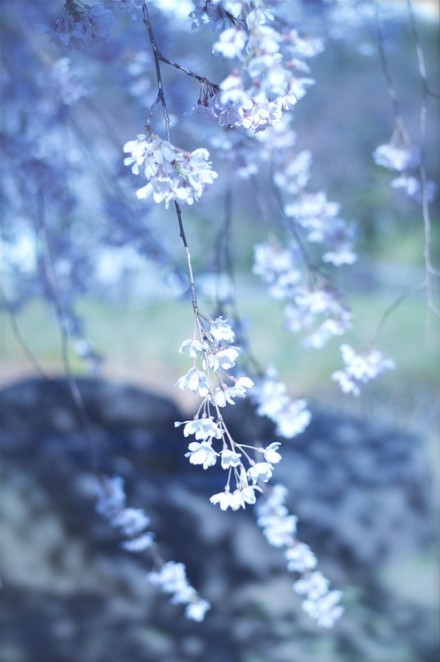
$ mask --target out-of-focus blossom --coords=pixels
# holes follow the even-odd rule
[[[328,628],[332,627],[344,612],[343,607],[338,604],[342,595],[340,591],[329,591],[329,580],[320,572],[315,570],[317,563],[317,558],[309,546],[297,540],[296,535],[297,518],[290,514],[285,504],[287,489],[281,485],[275,485],[258,503],[256,507],[257,522],[262,529],[266,538],[271,545],[278,548],[285,548],[284,552],[288,570],[299,574],[299,578],[293,583],[293,590],[304,598],[302,606],[311,618],[317,621],[318,625]]]
[[[150,525],[150,519],[143,510],[125,507],[126,499],[124,487],[124,480],[119,476],[103,476],[96,487],[97,495],[96,510],[109,521],[110,525],[118,529],[124,538],[120,546],[128,552],[139,554],[154,547],[154,558],[156,562],[160,556],[158,552],[153,533],[144,529]],[[152,583],[160,586],[165,593],[171,594],[171,603],[176,604],[186,604],[185,617],[199,622],[203,620],[207,610],[210,608],[210,604],[199,596],[194,588],[189,584],[184,564],[170,561],[163,564],[160,570],[147,573],[146,578]]]
[[[386,371],[394,368],[395,364],[391,359],[385,358],[380,351],[374,349],[366,353],[360,354],[356,353],[353,348],[345,344],[340,347],[343,360],[345,365],[343,370],[337,371],[332,374],[332,379],[339,383],[341,390],[345,393],[351,393],[357,396],[360,394],[361,386],[369,381],[378,377]]]

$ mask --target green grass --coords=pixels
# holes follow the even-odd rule
[[[81,311],[87,321],[87,332],[95,347],[108,358],[105,374],[124,374],[126,378],[154,385],[156,377],[159,388],[171,387],[188,365],[188,358],[177,353],[182,340],[190,336],[192,331],[192,312],[189,302],[164,300],[142,305],[132,302],[120,303],[101,301],[89,301],[82,304]],[[295,394],[313,395],[327,388],[331,372],[340,366],[339,338],[334,339],[321,351],[305,349],[296,336],[288,332],[283,324],[282,305],[266,297],[264,291],[246,285],[238,288],[238,302],[243,315],[249,326],[248,331],[254,353],[264,365],[271,362],[277,367],[281,378],[286,381]],[[435,389],[440,388],[440,321],[428,312],[422,295],[412,295],[391,313],[377,340],[378,346],[396,361],[397,370],[382,377],[380,381],[391,391],[419,384]],[[60,336],[54,316],[42,304],[34,303],[24,310],[17,319],[21,331],[30,349],[48,371],[61,370],[60,349]],[[343,341],[358,347],[366,347],[374,337],[382,315],[394,300],[392,294],[376,293],[355,294],[350,300],[354,313],[354,331],[347,334]],[[1,350],[4,379],[15,369],[32,372],[32,367],[14,336],[10,322],[4,315],[1,319],[2,341]],[[76,371],[82,372],[86,369],[73,354],[72,363]]]

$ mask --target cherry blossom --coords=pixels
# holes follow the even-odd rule
[[[317,563],[317,559],[310,547],[306,544],[297,540],[296,535],[297,518],[289,513],[285,503],[288,492],[284,486],[277,484],[259,501],[256,507],[257,522],[269,543],[274,547],[283,548],[288,570],[296,573],[300,576],[293,584],[294,591],[303,597],[302,609],[322,627],[331,628],[342,615],[344,610],[342,606],[338,604],[342,596],[341,591],[329,590],[329,580],[319,571],[315,570]]]
[[[110,525],[118,529],[125,539],[121,543],[121,547],[126,551],[137,554],[154,550],[154,556],[155,564],[161,559],[162,565],[159,571],[147,572],[146,577],[152,584],[160,586],[165,593],[171,594],[171,603],[176,604],[182,604],[186,605],[184,613],[187,618],[200,622],[204,619],[206,613],[210,607],[210,603],[202,599],[188,581],[184,564],[172,561],[162,562],[154,534],[146,529],[150,523],[150,519],[143,509],[137,508],[129,508],[125,507],[126,499],[123,477],[118,476],[102,476],[96,487],[96,511],[108,520]]]
[[[201,622],[204,620],[206,613],[211,607],[209,602],[199,597],[195,598],[193,597],[191,601],[187,605],[184,612],[186,617],[197,622]]]
[[[216,351],[208,355],[208,364],[210,368],[215,371],[224,370],[228,370],[235,366],[236,361],[239,355],[239,348],[233,347],[228,347],[223,349],[219,349]]]
[[[278,381],[276,372],[272,366],[263,378],[258,380],[251,392],[251,397],[257,406],[257,415],[269,417],[276,424],[276,434],[289,439],[303,432],[310,422],[311,414],[307,407],[307,402],[302,399],[293,399],[288,396],[286,385]],[[278,444],[272,443],[265,451],[270,454],[265,457],[274,464],[276,460],[267,458],[273,458],[277,456]]]
[[[180,389],[184,390],[188,389],[203,397],[207,396],[209,394],[210,390],[206,374],[197,368],[193,367],[184,375],[178,380],[177,384]]]
[[[232,508],[234,511],[240,508],[245,508],[247,503],[248,504],[252,505],[256,503],[256,491],[262,491],[261,488],[256,485],[250,485],[242,483],[234,492],[232,496],[233,497]]]
[[[274,442],[267,446],[263,451],[266,462],[273,464],[279,463],[281,459],[281,455],[278,451],[281,444],[278,442]]]
[[[112,518],[111,525],[120,529],[122,533],[128,537],[132,537],[142,532],[150,523],[150,519],[142,509],[126,508],[120,511]]]
[[[204,469],[206,469],[210,466],[215,465],[217,458],[217,454],[210,443],[204,441],[199,443],[195,441],[190,443],[188,447],[190,451],[184,455],[189,458],[190,463],[195,464],[202,464]]]
[[[317,564],[317,558],[309,546],[301,542],[297,542],[294,546],[288,547],[285,553],[285,556],[288,562],[287,565],[288,570],[302,573],[303,572],[314,569]]]
[[[154,539],[154,534],[148,532],[133,538],[131,538],[122,542],[121,545],[126,551],[137,553],[145,550],[151,547],[153,543]]]
[[[210,325],[209,332],[216,342],[224,341],[228,343],[233,341],[235,337],[235,334],[230,324],[226,320],[221,317],[217,317]]]
[[[135,140],[128,141],[124,146],[124,152],[131,154],[124,159],[124,164],[131,167],[133,173],[139,176],[141,169],[149,184],[137,189],[136,194],[139,199],[145,199],[151,196],[156,204],[164,201],[167,208],[172,200],[191,205],[200,198],[207,186],[211,184],[218,175],[212,168],[209,159],[209,152],[203,148],[197,149],[190,153],[178,148],[151,132],[149,136],[140,133]]]
[[[223,492],[217,493],[210,497],[210,502],[213,504],[219,504],[222,511],[226,511],[229,507],[233,508],[233,504],[236,504],[233,496],[229,489],[225,489]]]
[[[357,354],[351,346],[345,344],[340,347],[343,360],[345,365],[343,370],[337,371],[332,374],[332,379],[337,382],[344,393],[351,393],[356,396],[360,395],[361,386],[371,380],[376,378],[388,370],[394,369],[394,362],[390,359],[385,358],[380,351],[374,349],[362,354]]]
[[[261,132],[277,123],[281,118],[283,111],[292,108],[304,94],[313,80],[301,75],[309,70],[304,60],[317,54],[322,49],[318,39],[309,41],[294,31],[284,31],[268,24],[274,21],[274,15],[266,9],[261,2],[257,7],[253,2],[214,2],[219,10],[213,11],[212,3],[207,3],[192,14],[196,26],[209,22],[220,23],[228,14],[235,19],[232,24],[225,23],[213,48],[213,52],[227,59],[243,61],[243,70],[233,69],[220,84],[220,93],[216,101],[217,114],[221,123],[231,126],[241,126],[253,132]],[[246,24],[246,31],[241,25]]]
[[[163,592],[171,594],[171,602],[174,604],[183,604],[187,605],[185,611],[187,618],[200,622],[204,619],[206,613],[210,607],[210,603],[200,598],[193,587],[189,584],[184,564],[171,561],[163,565],[159,571],[155,571],[149,572],[146,576],[149,581],[154,585],[160,586]]]
[[[241,464],[241,460],[242,454],[241,454],[227,448],[221,451],[221,464],[223,469],[228,469],[232,467],[237,467]]]
[[[240,55],[244,48],[246,43],[246,36],[244,30],[239,27],[233,27],[227,29],[220,34],[219,39],[213,46],[213,52],[223,55],[226,58],[234,58]]]
[[[249,478],[253,481],[254,484],[258,482],[260,479],[264,482],[268,482],[272,476],[273,470],[272,465],[268,462],[257,462],[249,468],[248,473]]]
[[[395,170],[402,172],[413,168],[417,166],[419,162],[419,154],[417,150],[402,144],[402,145],[389,143],[378,146],[372,155],[377,164],[388,169]]]
[[[174,422],[175,427],[179,427],[181,424],[185,426],[183,431],[185,438],[193,434],[197,440],[201,439],[202,440],[212,439],[214,437],[218,439],[222,438],[222,431],[220,425],[215,422],[212,416],[207,417],[206,416],[189,421],[181,422]]]
[[[246,444],[246,446],[235,442],[230,433],[221,412],[225,406],[234,405],[236,398],[245,398],[250,390],[254,387],[254,382],[246,375],[241,373],[236,363],[239,356],[239,348],[229,344],[235,340],[235,333],[229,321],[220,316],[210,321],[195,310],[194,332],[191,339],[186,340],[181,344],[180,351],[188,352],[193,361],[193,366],[178,380],[177,385],[182,389],[189,389],[201,398],[202,402],[195,417],[189,421],[175,421],[175,427],[184,426],[183,431],[185,438],[193,434],[196,441],[191,442],[185,455],[191,464],[200,465],[205,469],[215,465],[220,455],[222,469],[228,472],[224,491],[213,495],[210,500],[214,505],[218,504],[223,511],[229,508],[235,510],[254,504],[256,500],[256,492],[260,492],[259,481],[264,483],[270,478],[272,471],[271,461],[277,463],[282,456],[277,452],[280,444],[275,442],[263,450],[257,445]],[[263,452],[265,458],[263,462],[252,460],[249,451],[256,455]],[[249,485],[248,477],[253,484]],[[218,442],[218,450],[214,447]]]

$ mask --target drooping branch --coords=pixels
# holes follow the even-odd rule
[[[419,73],[422,85],[422,97],[419,120],[420,144],[420,162],[419,169],[421,185],[421,201],[424,230],[424,243],[425,285],[428,308],[436,315],[440,318],[440,308],[435,304],[432,280],[432,276],[440,277],[440,271],[434,268],[431,255],[432,245],[432,235],[430,207],[429,203],[428,184],[426,164],[426,151],[428,111],[429,87],[424,56],[419,37],[411,0],[407,0],[407,5],[410,19],[411,31],[414,44],[416,51]]]

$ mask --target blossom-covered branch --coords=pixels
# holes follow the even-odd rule
[[[96,511],[109,521],[110,525],[118,530],[123,538],[120,546],[126,551],[137,554],[147,551],[154,562],[154,569],[146,573],[146,579],[151,583],[160,587],[164,593],[172,595],[170,599],[172,604],[181,604],[185,606],[185,616],[190,619],[199,622],[203,621],[206,613],[210,608],[210,604],[199,596],[194,588],[188,581],[184,564],[171,561],[165,562],[161,555],[153,533],[148,530],[150,523],[150,518],[143,509],[126,507],[126,497],[123,478],[119,476],[104,476],[100,477],[96,487],[97,496]]]
[[[232,344],[235,334],[228,321],[220,317],[211,321],[198,314],[195,318],[193,337],[182,343],[180,351],[187,352],[193,360],[193,365],[187,373],[177,381],[179,388],[190,391],[202,398],[196,414],[192,420],[174,423],[178,426],[184,425],[183,433],[185,437],[193,435],[196,441],[190,442],[186,455],[191,463],[207,469],[219,461],[227,476],[224,491],[211,496],[212,504],[219,504],[222,510],[245,508],[246,504],[255,504],[257,493],[263,491],[260,482],[265,483],[271,478],[275,464],[282,459],[278,451],[280,443],[274,442],[265,447],[253,444],[244,444],[236,442],[231,435],[220,410],[229,405],[234,405],[237,398],[244,398],[255,384],[249,377],[243,374],[234,375],[232,370],[235,366],[240,349]]]
[[[342,594],[340,590],[329,590],[329,581],[320,571],[316,570],[318,561],[312,549],[306,544],[298,540],[296,535],[297,517],[289,512],[285,504],[288,491],[284,486],[277,484],[270,488],[256,506],[256,513],[257,521],[270,545],[283,550],[289,571],[296,573],[298,577],[293,584],[293,590],[303,598],[302,606],[306,613],[322,627],[331,628],[342,615],[344,611],[343,607],[339,604]]]

